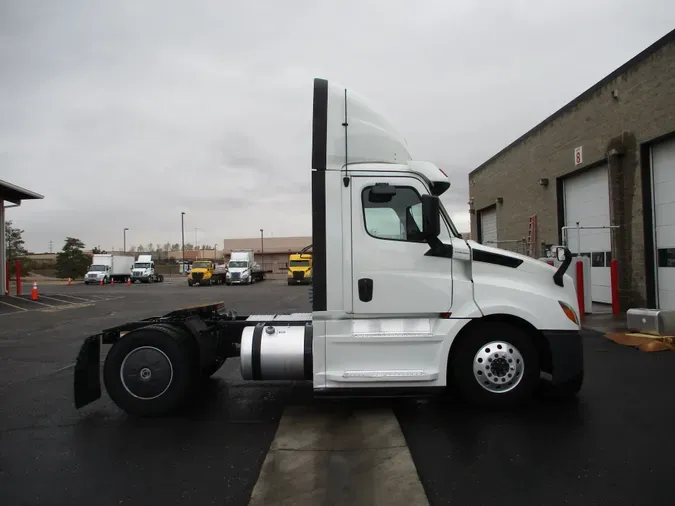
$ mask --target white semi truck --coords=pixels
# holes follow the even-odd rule
[[[155,269],[155,265],[151,255],[144,254],[140,254],[135,262],[134,262],[131,274],[131,282],[134,283],[138,281],[145,283],[163,282],[163,275],[157,273]]]
[[[94,254],[92,257],[92,264],[85,275],[84,280],[84,284],[100,284],[101,282],[105,284],[109,283],[113,280],[116,282],[124,282],[131,276],[131,272],[134,261],[134,256],[111,254]]]
[[[422,395],[452,387],[471,402],[490,405],[512,405],[527,401],[541,384],[561,395],[576,395],[583,382],[583,357],[578,305],[572,279],[566,272],[572,259],[569,249],[561,248],[556,253],[563,262],[558,269],[536,259],[462,239],[438,197],[451,186],[446,174],[432,163],[413,160],[404,140],[382,116],[352,91],[318,78],[314,81],[312,157],[313,278],[312,313],[241,315],[219,303],[180,309],[167,314],[107,329],[84,340],[74,371],[75,406],[79,408],[101,397],[99,362],[101,344],[113,345],[106,356],[102,376],[111,399],[129,414],[152,416],[168,413],[185,402],[203,378],[215,373],[227,358],[239,356],[244,380],[308,380],[316,395],[377,396]]]
[[[254,252],[250,249],[245,250],[232,250],[230,254],[230,258],[227,265],[226,282],[227,285],[234,284],[251,284],[265,279],[265,274],[263,268],[255,261]]]

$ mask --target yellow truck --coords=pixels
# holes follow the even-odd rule
[[[289,255],[288,270],[288,285],[301,284],[311,284],[312,280],[312,252],[305,252],[312,246],[309,246],[300,252]]]
[[[203,260],[193,261],[191,270],[188,276],[188,285],[192,287],[195,283],[201,286],[210,286],[216,284],[224,284],[226,277],[227,267],[224,265],[219,265],[211,261]]]

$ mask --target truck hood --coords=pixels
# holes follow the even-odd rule
[[[522,263],[514,269],[511,267],[503,267],[503,269],[514,270],[541,280],[544,286],[549,286],[554,289],[560,288],[566,297],[562,299],[572,304],[576,303],[576,297],[573,278],[569,274],[572,264],[563,277],[563,283],[564,287],[558,287],[553,280],[553,276],[557,270],[557,267],[552,266],[540,260],[514,252],[481,244],[471,240],[467,240],[467,243],[470,247],[472,251],[472,259],[476,251],[482,251],[523,261]]]
[[[535,275],[547,275],[551,278],[558,269],[544,262],[522,254],[502,249],[481,244],[472,240],[467,240],[467,243],[473,251],[483,251],[523,261],[517,268],[518,270],[528,272]]]
[[[247,267],[232,267],[234,268],[230,268],[227,270],[231,273],[241,273],[245,271],[247,271],[250,269]]]

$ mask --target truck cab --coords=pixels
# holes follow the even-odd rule
[[[307,252],[289,254],[288,269],[288,275],[287,284],[289,285],[304,284],[311,284],[312,280],[312,254]]]
[[[212,261],[204,260],[195,260],[192,264],[191,269],[188,275],[188,285],[193,286],[194,284],[205,285],[209,285],[213,284],[213,277],[215,266]]]
[[[97,284],[101,283],[108,284],[112,278],[111,275],[111,265],[101,262],[91,264],[84,278],[85,285],[93,283]]]
[[[229,261],[227,265],[226,284],[251,284],[257,281],[262,281],[265,277],[263,269],[256,263],[253,250],[237,250],[231,251]]]
[[[403,136],[363,98],[346,88],[319,78],[314,81],[311,175],[312,249],[311,313],[241,315],[221,305],[185,308],[160,317],[107,330],[85,342],[76,366],[76,405],[80,407],[101,395],[95,384],[101,342],[113,344],[103,369],[110,398],[130,413],[163,414],[184,401],[197,377],[213,374],[228,357],[240,356],[242,377],[246,380],[305,380],[311,382],[316,396],[375,396],[422,395],[452,387],[470,402],[492,406],[510,406],[527,402],[543,383],[561,395],[576,395],[583,383],[583,356],[578,303],[572,279],[566,272],[572,260],[570,251],[561,247],[555,252],[562,265],[555,267],[536,259],[463,239],[439,198],[452,186],[445,172],[433,163],[413,159]],[[183,377],[172,376],[154,386],[158,394],[139,399],[148,388],[138,377],[139,367],[154,379],[154,364],[168,362],[174,372],[180,365]],[[129,358],[148,345],[160,349],[155,357],[139,354],[133,368],[124,369]],[[245,269],[253,262],[231,257],[228,282],[237,269]]]
[[[154,261],[152,259],[152,255],[147,255],[143,254],[138,256],[137,260],[134,263],[131,273],[131,282],[134,283],[138,281],[145,283],[151,283],[159,280],[159,276],[156,274]]]

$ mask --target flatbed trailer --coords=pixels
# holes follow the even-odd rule
[[[362,98],[347,89],[317,78],[314,83],[312,154],[312,281],[310,288],[311,313],[241,315],[220,303],[184,308],[166,314],[103,330],[84,341],[76,362],[74,380],[75,405],[80,408],[101,397],[100,358],[101,345],[112,345],[103,364],[103,382],[112,400],[130,414],[153,416],[169,413],[188,400],[204,378],[214,374],[228,358],[239,357],[243,380],[311,380],[315,395],[364,396],[426,395],[453,387],[468,401],[491,406],[512,406],[528,402],[542,381],[559,395],[575,395],[582,386],[584,372],[578,301],[572,279],[566,272],[573,258],[567,247],[556,248],[559,268],[526,256],[463,239],[438,198],[451,186],[446,174],[432,163],[412,160],[404,138]]]

